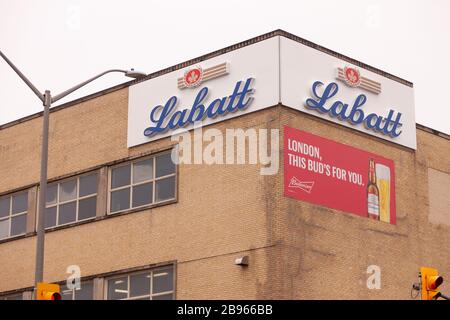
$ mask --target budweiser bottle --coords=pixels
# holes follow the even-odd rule
[[[379,191],[377,185],[375,166],[374,160],[370,158],[369,163],[369,179],[367,187],[368,210],[368,217],[372,219],[379,220]]]

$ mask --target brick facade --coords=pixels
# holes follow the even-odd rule
[[[279,105],[209,126],[223,131],[228,128],[267,128],[280,129],[280,169],[277,175],[261,176],[260,165],[179,165],[177,169],[177,200],[161,206],[114,215],[106,215],[106,197],[99,197],[96,220],[56,229],[46,233],[44,281],[57,282],[65,279],[67,265],[80,265],[83,278],[144,266],[172,263],[176,265],[176,299],[410,299],[411,283],[416,282],[420,265],[437,267],[444,277],[450,275],[450,254],[443,245],[450,242],[450,210],[436,203],[450,192],[450,184],[439,185],[434,181],[447,181],[450,174],[450,139],[421,128],[417,130],[417,151],[411,150]],[[283,196],[283,125],[293,127],[390,158],[395,162],[396,175],[397,225],[386,224],[288,198]],[[49,179],[53,181],[95,169],[100,169],[105,180],[108,165],[171,148],[175,143],[167,138],[128,149],[126,145],[128,88],[122,87],[52,112],[50,116]],[[0,195],[29,188],[29,211],[27,235],[0,241],[0,293],[33,287],[35,255],[35,217],[39,179],[42,117],[35,116],[12,125],[0,127]],[[366,286],[368,266],[373,264],[381,267],[381,290],[369,290]],[[249,255],[249,267],[234,265],[234,258]],[[449,292],[450,286],[444,283],[442,292]],[[99,184],[106,189],[107,180]]]

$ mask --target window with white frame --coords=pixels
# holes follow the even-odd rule
[[[9,195],[3,196],[0,197],[0,240],[7,238],[12,237],[26,233],[27,216],[28,206],[28,190]]]
[[[176,167],[171,158],[171,152],[166,152],[161,154],[146,158],[137,160],[112,167],[110,171],[109,196],[109,212],[114,213],[126,210],[164,202],[175,199],[176,177]]]
[[[51,184],[47,187],[45,221],[45,227],[50,228],[56,226],[63,225],[79,221],[95,218],[96,214],[97,200],[98,172],[97,171]]]
[[[109,300],[174,300],[174,277],[173,266],[166,266],[150,270],[127,274],[110,278],[107,280],[106,299]]]
[[[90,281],[82,281],[80,284],[80,288],[69,289],[66,284],[62,285],[61,286],[61,294],[62,300],[93,300],[93,293],[94,289],[93,280],[88,280]]]

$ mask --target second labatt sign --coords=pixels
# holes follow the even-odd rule
[[[280,44],[281,78],[280,76],[281,101],[285,105],[321,118],[385,140],[416,149],[416,138],[414,114],[414,99],[412,87],[398,81],[360,67],[332,55],[326,54],[308,46],[301,45],[295,41],[281,37]]]
[[[392,160],[297,129],[285,126],[284,131],[284,190],[285,196],[343,211],[393,224],[396,224],[395,183],[394,164]]]

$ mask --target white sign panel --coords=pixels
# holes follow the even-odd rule
[[[207,60],[194,65],[133,85],[129,89],[128,124],[128,147],[134,146],[172,135],[183,130],[193,128],[197,121],[202,121],[201,125],[207,125],[266,108],[279,103],[278,42],[278,36]]]
[[[347,62],[289,39],[281,37],[281,101],[285,105],[293,108],[386,140],[416,149],[416,135],[413,88],[377,74],[358,67]]]
[[[198,125],[207,125],[273,106],[279,103],[298,110],[410,148],[416,149],[416,136],[413,88],[364,69],[302,44],[284,37],[277,36],[201,62],[197,64],[133,85],[129,89],[128,124],[128,148],[172,135]]]

